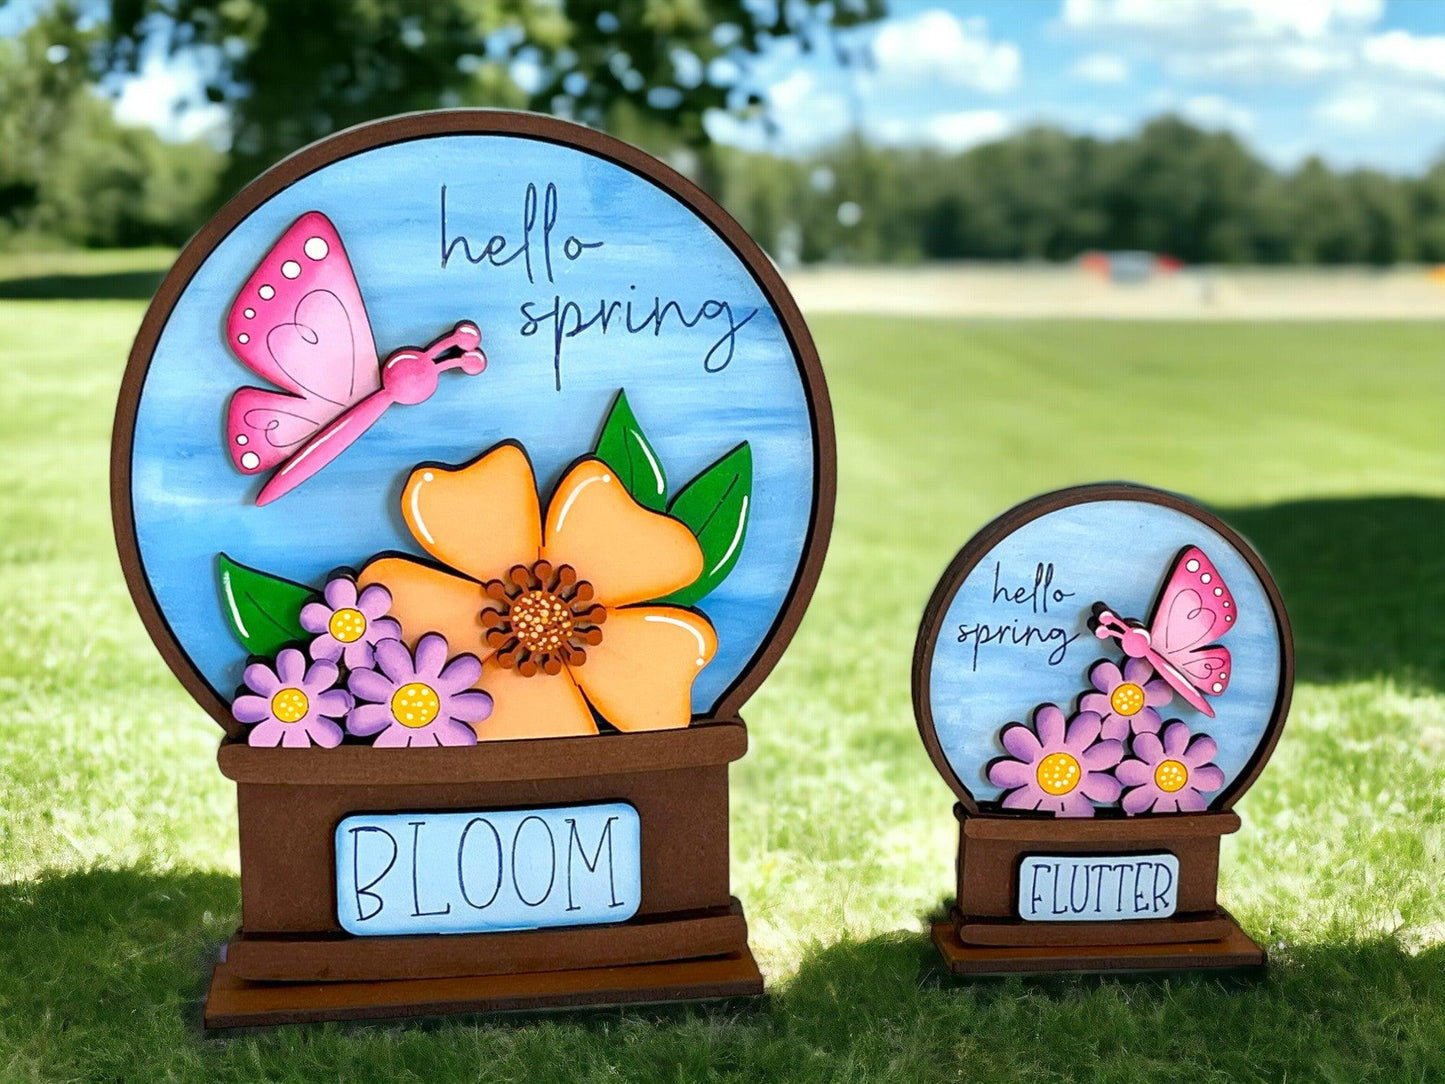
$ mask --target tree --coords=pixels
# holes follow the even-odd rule
[[[837,41],[837,31],[881,16],[885,0],[791,0],[766,6],[747,0],[195,0],[112,0],[107,69],[134,70],[150,47],[191,51],[209,63],[208,98],[231,105],[234,135],[229,183],[243,181],[291,150],[325,134],[382,115],[448,105],[487,105],[531,108],[605,127],[619,109],[635,118],[665,120],[670,137],[695,148],[707,145],[703,115],[718,108],[761,109],[762,101],[742,87],[749,60],[777,39],[794,38],[811,50]]]
[[[85,28],[75,6],[63,3],[46,10],[18,36],[0,41],[0,241],[16,235],[87,245],[177,244],[185,240],[204,216],[222,161],[215,149],[201,143],[166,144],[152,129],[124,127],[115,121],[110,104],[95,92],[89,67],[99,32]]]

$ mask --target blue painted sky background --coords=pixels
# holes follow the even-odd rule
[[[215,582],[216,553],[302,582],[315,583],[329,570],[393,548],[418,553],[399,514],[399,489],[412,466],[424,460],[461,463],[502,439],[519,439],[531,455],[545,498],[571,460],[590,451],[614,395],[623,387],[663,463],[673,492],[744,439],[752,443],[755,477],[749,530],[739,562],[726,582],[700,605],[718,628],[720,650],[694,686],[694,709],[705,712],[742,670],[775,618],[796,574],[811,510],[814,450],[802,381],[781,327],[746,268],[708,227],[663,190],[619,167],[566,147],[508,137],[452,136],[376,149],[332,165],[273,197],[221,243],[194,276],[161,335],[140,401],[133,455],[133,504],[143,565],[163,612],[192,661],[224,696],[238,684],[244,652],[228,631]],[[263,509],[251,503],[260,484],[234,470],[223,449],[224,410],[230,394],[243,383],[262,384],[225,347],[221,328],[235,294],[264,254],[296,216],[312,208],[330,215],[346,245],[368,308],[379,352],[424,343],[464,318],[479,323],[490,366],[477,377],[446,373],[434,398],[416,407],[396,407],[318,476]],[[549,310],[558,294],[595,309],[602,298],[677,299],[690,315],[710,297],[758,314],[739,332],[734,360],[720,373],[705,372],[702,359],[720,332],[720,319],[687,329],[671,319],[661,335],[584,332],[564,345],[561,392],[555,391],[551,335],[521,336],[519,304],[532,298]],[[499,232],[520,244],[525,186],[556,183],[561,199],[554,246],[570,235],[605,244],[570,263],[554,250],[555,285],[527,279],[520,260],[504,268],[470,265],[457,253],[445,270],[440,263],[439,191],[447,184],[449,231],[485,241]]]
[[[1004,753],[997,734],[1009,721],[1032,722],[1032,710],[1040,703],[1055,703],[1071,714],[1079,693],[1092,690],[1086,672],[1100,658],[1123,658],[1116,641],[1100,642],[1086,627],[1094,601],[1105,601],[1121,615],[1147,621],[1157,594],[1177,553],[1189,544],[1199,545],[1211,558],[1235,597],[1239,621],[1221,641],[1233,654],[1233,675],[1227,692],[1211,701],[1217,716],[1211,720],[1176,696],[1162,712],[1164,719],[1178,718],[1216,739],[1227,785],[1239,774],[1262,739],[1275,703],[1280,676],[1278,630],[1261,583],[1241,556],[1215,532],[1176,510],[1138,501],[1107,501],[1069,507],[1037,518],[998,544],[969,574],[948,607],[931,665],[931,706],[936,732],[950,766],[977,800],[994,802],[1002,793],[985,776],[986,763]],[[974,671],[972,642],[958,643],[959,626],[984,621],[994,626],[1014,619],[1048,628],[1058,625],[1077,637],[1058,666],[1047,664],[1048,648],[992,643],[981,648]],[[1033,616],[1029,607],[994,600],[994,563],[1001,563],[1000,586],[1032,585],[1035,565],[1055,563],[1054,588],[1076,593],[1045,616]]]

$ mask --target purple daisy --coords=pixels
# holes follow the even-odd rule
[[[1056,705],[1044,704],[1034,711],[1034,729],[1014,722],[1002,730],[1001,742],[1011,756],[992,761],[987,776],[993,784],[1008,791],[1001,803],[1004,809],[1045,811],[1061,816],[1085,817],[1094,815],[1094,802],[1107,803],[1117,801],[1121,787],[1110,771],[1121,759],[1124,747],[1118,739],[1099,740],[1102,726],[1100,716],[1092,712],[1079,712],[1066,725],[1063,713]]]
[[[1211,762],[1217,751],[1216,741],[1207,735],[1191,735],[1188,724],[1173,719],[1163,729],[1162,736],[1148,733],[1136,735],[1132,743],[1132,756],[1118,765],[1115,775],[1128,788],[1123,795],[1123,808],[1127,814],[1205,811],[1208,805],[1205,795],[1221,789],[1225,780],[1223,771]]]
[[[1089,680],[1097,691],[1084,694],[1079,701],[1079,711],[1098,713],[1102,721],[1102,736],[1106,739],[1124,740],[1132,728],[1134,733],[1157,733],[1161,725],[1161,717],[1156,709],[1169,703],[1173,694],[1171,687],[1161,678],[1157,678],[1151,664],[1145,659],[1129,658],[1122,668],[1107,659],[1099,662],[1089,670]]]
[[[247,666],[242,677],[250,693],[237,696],[232,705],[233,716],[241,723],[252,725],[248,738],[248,745],[263,747],[307,747],[313,745],[330,748],[340,745],[344,734],[338,723],[352,708],[352,697],[343,689],[335,688],[339,674],[338,665],[329,661],[316,661],[307,666],[305,657],[299,649],[287,648],[278,652],[274,667],[260,662]]]
[[[383,585],[373,584],[358,592],[355,582],[347,576],[338,576],[328,581],[323,591],[324,601],[305,604],[300,613],[300,623],[306,631],[317,634],[310,644],[310,653],[313,659],[335,662],[341,659],[349,669],[364,669],[373,666],[375,644],[384,639],[400,639],[401,627],[395,619],[386,616],[392,602],[390,593]]]
[[[400,639],[385,639],[375,645],[376,670],[353,670],[348,681],[351,690],[360,701],[347,718],[347,731],[365,738],[376,734],[375,747],[475,745],[478,736],[469,724],[478,723],[490,716],[493,701],[488,693],[471,688],[481,675],[481,663],[474,655],[462,654],[448,660],[448,643],[442,635],[430,632],[419,639],[414,656]]]

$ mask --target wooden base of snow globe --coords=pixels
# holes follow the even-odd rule
[[[1263,770],[1285,722],[1293,683],[1293,641],[1280,595],[1258,555],[1219,518],[1175,494],[1116,482],[1038,496],[991,522],[963,548],[946,571],[924,613],[913,660],[915,716],[931,759],[956,796],[960,835],[955,905],[931,933],[947,969],[958,976],[1207,969],[1245,971],[1263,968],[1266,953],[1217,901],[1221,840],[1242,826],[1232,806]]]
[[[112,447],[112,510],[122,567],[145,628],[180,682],[225,732],[218,766],[237,785],[242,923],[214,971],[203,1016],[210,1028],[758,996],[764,987],[729,880],[729,765],[747,750],[741,711],[796,632],[820,573],[831,526],[837,464],[826,384],[808,330],[774,265],[736,222],[685,177],[633,147],[575,124],[522,113],[465,110],[407,115],[351,129],[287,157],[229,202],[183,251],[146,314],[121,387]]]
[[[960,823],[957,897],[949,920],[933,925],[932,936],[950,971],[960,976],[1067,971],[1137,971],[1187,968],[1246,969],[1263,967],[1266,954],[1216,902],[1220,837],[1238,830],[1241,821],[1233,812],[1127,820],[1044,820],[970,814],[960,806],[954,809]]]
[[[761,994],[762,977],[748,947],[743,909],[729,890],[728,765],[747,750],[742,722],[709,722],[670,732],[491,743],[462,749],[406,750],[389,755],[363,747],[334,749],[317,768],[285,750],[226,743],[218,756],[222,772],[237,783],[241,849],[243,922],[214,973],[204,1013],[206,1027],[221,1028],[293,1022],[682,1001]],[[481,933],[358,936],[344,929],[338,917],[360,888],[363,907],[356,914],[395,904],[427,916],[448,907],[533,907],[555,915],[584,909],[580,881],[609,876],[621,907],[636,911],[624,922],[587,925]],[[388,843],[377,862],[349,863],[344,831],[338,848],[336,827],[360,812],[373,825],[398,816],[401,877],[385,899],[372,879],[393,853]],[[636,854],[616,826],[604,837],[584,823],[573,836],[574,811],[620,806],[637,811]],[[640,899],[627,900],[625,869],[639,874]],[[446,885],[437,885],[434,846],[446,856]],[[539,873],[525,862],[540,847],[547,860]],[[462,831],[448,831],[446,815],[465,814]],[[495,811],[524,812],[506,825]],[[420,873],[404,869],[408,860],[428,863]]]

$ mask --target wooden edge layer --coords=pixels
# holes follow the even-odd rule
[[[331,749],[254,748],[229,739],[221,744],[217,759],[223,775],[239,783],[295,785],[393,785],[516,781],[608,776],[730,763],[744,756],[747,748],[746,726],[741,720],[701,721],[684,729],[595,736],[483,742],[470,747],[384,749],[344,745]]]
[[[225,961],[215,967],[202,1018],[207,1029],[265,1026],[335,1020],[376,1020],[414,1018],[457,1013],[488,1013],[609,1007],[758,996],[764,992],[763,978],[750,951],[720,957],[620,967],[503,975],[392,981],[303,984],[245,983]]]
[[[354,937],[347,935],[248,935],[240,929],[227,947],[226,962],[231,972],[245,981],[290,982],[321,982],[445,978],[607,967],[734,954],[747,949],[747,927],[740,903],[734,897],[729,907],[709,911],[646,917],[624,924],[489,933],[420,936]]]
[[[973,946],[961,942],[951,920],[934,924],[930,934],[949,972],[960,976],[981,977],[1026,974],[1044,975],[1065,972],[1137,972],[1203,969],[1257,970],[1267,962],[1264,950],[1246,934],[1226,912],[1229,927],[1226,937],[1211,941],[1101,946]]]
[[[1240,817],[1232,812],[1195,813],[1123,818],[1045,818],[970,813],[962,804],[955,806],[955,814],[961,822],[962,832],[968,839],[1024,841],[1046,848],[1052,844],[1094,844],[1124,847],[1149,844],[1161,840],[1216,836],[1233,833],[1241,827]]]
[[[955,914],[953,920],[959,939],[966,945],[993,946],[1050,946],[1131,945],[1216,941],[1226,938],[1235,925],[1222,911],[1202,914],[1176,915],[1169,918],[1122,922],[1026,922],[1010,919],[965,918]]]

